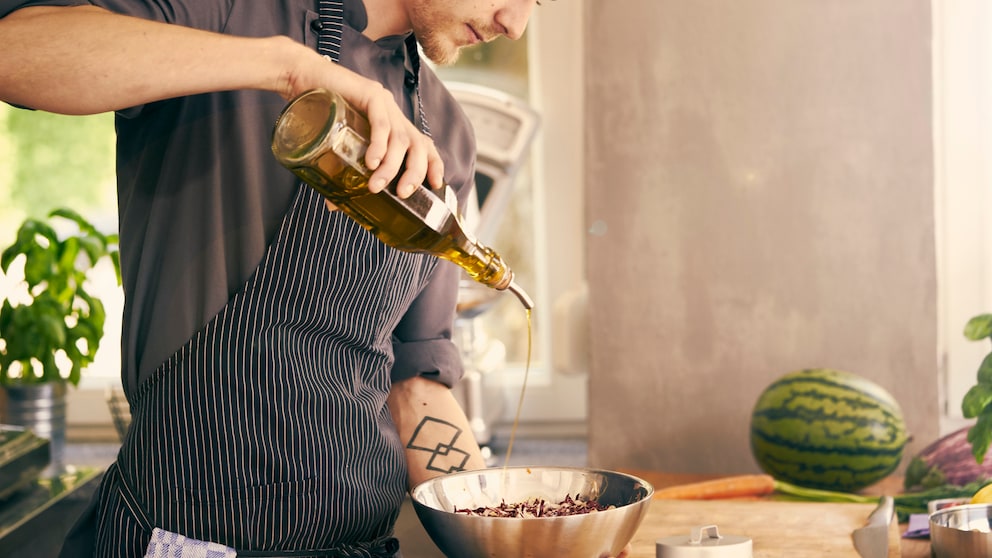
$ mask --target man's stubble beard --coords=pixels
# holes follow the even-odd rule
[[[436,4],[423,0],[414,0],[412,4],[409,16],[415,36],[420,44],[424,55],[435,64],[442,66],[454,64],[459,59],[460,49],[454,45],[444,32],[453,26],[453,21],[441,14],[445,14]]]
[[[434,63],[441,66],[446,66],[454,64],[458,60],[460,53],[460,49],[456,47],[449,47],[443,39],[429,33],[424,36],[417,36],[424,54],[429,59]]]

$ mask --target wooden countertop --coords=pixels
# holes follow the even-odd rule
[[[874,506],[861,504],[777,502],[754,498],[741,500],[697,501],[675,501],[659,500],[652,503],[651,510],[632,542],[633,552],[631,558],[650,558],[655,556],[656,539],[681,533],[688,524],[704,520],[718,524],[721,519],[732,522],[729,526],[754,534],[731,532],[727,534],[775,538],[785,547],[804,537],[802,530],[808,530],[806,552],[801,548],[778,548],[775,554],[762,554],[755,540],[755,557],[788,555],[793,558],[831,556],[838,558],[845,556],[857,557],[850,539],[850,532],[864,523]],[[930,558],[930,545],[927,539],[906,539],[901,537],[907,526],[894,524],[890,532],[890,557],[909,558]],[[657,488],[718,478],[714,475],[675,474],[634,469],[620,469],[642,478]],[[893,476],[861,492],[868,495],[897,494],[902,491],[902,479]],[[728,532],[721,528],[721,534]]]

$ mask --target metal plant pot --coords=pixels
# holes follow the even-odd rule
[[[63,472],[65,467],[64,458],[66,438],[66,408],[67,386],[65,382],[49,382],[38,384],[13,384],[4,386],[6,401],[3,423],[28,428],[37,436],[48,439],[50,443],[51,462],[48,468],[43,472],[43,476],[54,476]]]

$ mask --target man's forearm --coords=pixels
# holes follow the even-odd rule
[[[115,14],[93,6],[75,7],[29,7],[14,12],[0,20],[0,39],[4,52],[0,59],[0,100],[38,109],[69,114],[99,113],[172,97],[206,92],[239,89],[264,89],[290,95],[290,73],[294,58],[320,58],[315,53],[285,37],[261,38],[237,37]]]
[[[396,178],[399,197],[407,197],[426,180],[436,189],[444,184],[444,164],[432,140],[410,120],[391,93],[379,83],[333,63],[306,46],[285,36],[255,38],[234,36],[117,14],[92,6],[71,7],[28,7],[12,12],[0,20],[0,101],[42,110],[67,114],[94,114],[187,95],[245,89],[274,91],[287,100],[316,87],[335,90],[369,119],[371,130],[365,162],[373,172],[369,179],[369,190],[377,193]]]
[[[417,377],[394,384],[389,399],[389,407],[406,451],[410,486],[439,475],[455,471],[483,469],[486,465],[465,414],[447,387],[431,380]]]

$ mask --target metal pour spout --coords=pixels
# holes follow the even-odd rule
[[[516,296],[527,310],[533,309],[534,305],[533,301],[523,289],[513,281],[511,280],[510,284],[505,288]]]

